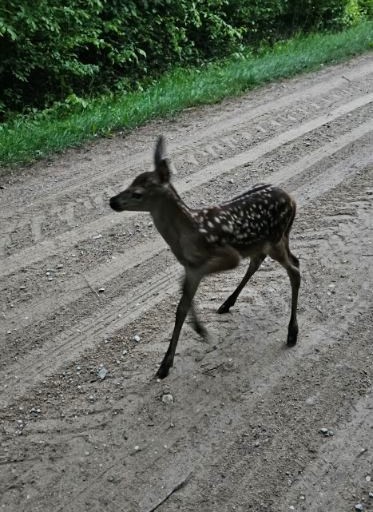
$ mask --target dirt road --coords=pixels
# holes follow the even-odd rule
[[[82,512],[221,511],[314,512],[373,511],[372,275],[373,127],[373,54],[296,79],[281,82],[219,105],[186,111],[175,120],[156,122],[133,133],[98,142],[2,179],[0,223],[0,372],[0,508],[8,512]],[[290,297],[288,278],[281,267],[268,259],[246,288],[229,315],[217,315],[215,311],[242,278],[247,261],[235,271],[204,280],[196,301],[210,335],[209,344],[202,343],[187,323],[183,330],[174,366],[168,378],[158,383],[153,377],[166,348],[172,326],[182,270],[156,232],[147,214],[113,213],[107,199],[128,184],[138,172],[150,168],[155,138],[163,132],[176,169],[175,185],[189,204],[196,206],[223,201],[262,181],[279,184],[295,196],[299,210],[292,233],[292,250],[300,259],[303,279],[299,304],[300,343],[293,349],[285,349]]]

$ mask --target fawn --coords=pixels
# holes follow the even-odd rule
[[[166,377],[173,362],[181,329],[189,310],[191,314],[194,328],[199,335],[206,336],[206,331],[196,315],[193,303],[193,299],[201,280],[206,275],[235,268],[239,263],[241,258],[250,257],[249,267],[243,279],[236,289],[218,309],[218,313],[226,313],[235,303],[240,293],[252,275],[256,272],[267,255],[280,263],[286,270],[290,280],[292,293],[291,312],[287,338],[287,346],[296,345],[298,332],[297,317],[297,305],[300,282],[299,261],[289,250],[289,235],[296,212],[296,203],[286,192],[272,185],[260,184],[227,202],[220,205],[201,209],[190,209],[182,200],[171,183],[170,162],[166,156],[164,139],[161,135],[157,141],[154,158],[155,171],[141,173],[127,189],[110,199],[110,206],[116,211],[149,211],[157,229],[165,240],[180,263],[184,266],[185,272],[181,298],[177,308],[175,324],[168,349],[157,373],[158,378]]]

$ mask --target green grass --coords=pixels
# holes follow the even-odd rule
[[[10,122],[0,125],[0,164],[7,166],[28,163],[69,147],[78,145],[97,136],[106,136],[118,130],[130,130],[152,119],[172,115],[185,108],[197,105],[217,102],[225,97],[237,95],[252,88],[280,78],[290,77],[298,73],[317,69],[324,64],[338,62],[373,48],[373,21],[368,21],[339,33],[301,36],[280,44],[255,56],[248,52],[246,56],[235,57],[207,65],[199,69],[178,69],[162,77],[156,84],[141,92],[125,94],[119,97],[107,96],[80,103],[68,111],[58,108],[48,110],[30,117],[19,117]]]

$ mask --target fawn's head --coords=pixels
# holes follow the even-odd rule
[[[130,211],[150,211],[154,205],[167,191],[167,189],[173,188],[170,183],[171,175],[170,163],[168,159],[165,155],[165,145],[163,136],[160,136],[157,141],[154,156],[154,160],[155,170],[151,172],[145,172],[138,175],[129,187],[117,195],[110,199],[110,207],[116,211],[132,210]]]

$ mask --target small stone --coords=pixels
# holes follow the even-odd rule
[[[319,432],[323,434],[326,437],[331,437],[335,435],[333,430],[328,429],[324,427],[322,428],[321,428]]]
[[[106,375],[107,377],[108,371],[103,365],[99,370],[98,369],[97,375],[101,380],[105,379]]]
[[[102,238],[102,234],[99,234],[92,237],[93,240],[101,239]]]
[[[58,264],[57,267],[57,269],[62,269],[63,268],[63,264]]]
[[[162,397],[162,402],[166,404],[170,404],[174,402],[174,398],[172,394],[170,393],[165,393]]]
[[[139,451],[140,449],[141,448],[137,445],[134,447],[135,451]]]
[[[141,338],[140,336],[136,334],[136,335],[133,336],[133,340],[136,342],[140,342]]]
[[[95,399],[96,398],[92,395],[90,395],[88,399],[90,400],[88,401],[94,401]]]
[[[369,482],[371,481],[371,476],[369,475],[367,475],[365,479],[368,483]]]
[[[373,500],[373,492],[369,492],[369,498],[372,498]]]
[[[359,511],[363,511],[364,509],[364,505],[360,503],[359,503],[355,505],[355,510]]]
[[[99,287],[98,292],[101,293],[105,292],[105,288],[100,288]]]

